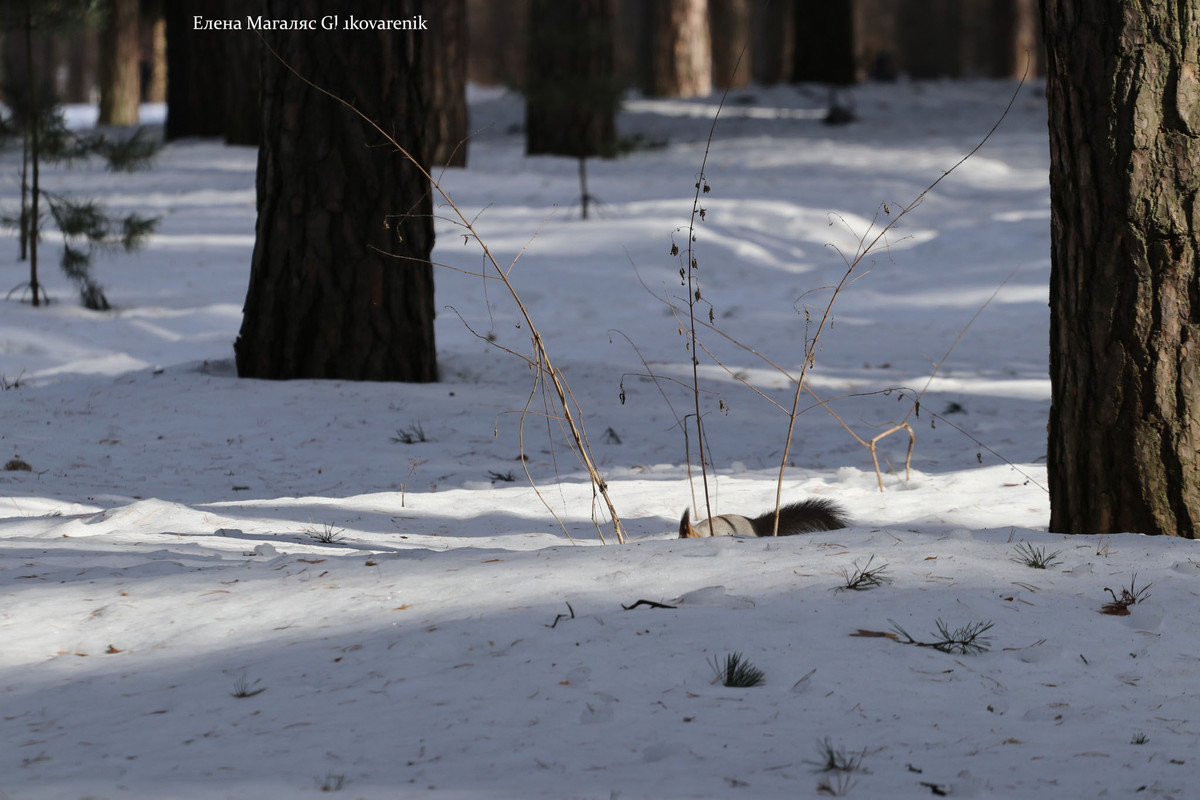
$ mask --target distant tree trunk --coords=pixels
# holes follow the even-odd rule
[[[63,51],[61,63],[65,62],[65,81],[62,86],[62,102],[84,104],[97,102],[98,93],[97,78],[100,69],[98,36],[95,28],[87,27],[79,30],[72,30],[60,36],[63,46]]]
[[[168,75],[165,138],[169,140],[187,137],[218,137],[224,134],[224,90],[225,77],[222,71],[223,47],[220,38],[232,32],[193,31],[193,14],[212,16],[214,6],[201,0],[169,0],[164,8],[166,18]]]
[[[121,126],[137,125],[139,119],[139,104],[140,100],[139,27],[140,20],[138,0],[108,0],[106,17],[101,33],[99,124]]]
[[[922,79],[960,76],[962,61],[962,24],[963,0],[926,0],[922,3],[908,2],[901,5],[899,28],[904,67],[911,77]]]
[[[750,83],[752,58],[750,32],[750,0],[708,0],[712,50],[712,75],[714,87],[721,90],[746,86]]]
[[[468,48],[468,72],[470,80],[485,85],[523,86],[527,59],[525,32],[530,0],[467,0]]]
[[[257,233],[242,327],[235,346],[239,376],[276,379],[327,378],[356,380],[429,381],[436,380],[432,267],[428,261],[434,239],[429,181],[351,110],[310,87],[273,58],[263,60],[262,141],[259,152]],[[373,120],[419,159],[424,149],[424,111],[421,45],[428,32],[337,32],[336,43],[318,33],[263,32],[268,42],[297,73],[334,93]],[[408,18],[420,12],[415,0],[357,0],[352,3],[329,0],[268,0],[265,13],[275,18],[315,18],[339,12],[365,18]]]
[[[527,106],[526,121],[528,153],[586,157],[612,154],[615,148],[615,117],[620,91],[614,80],[613,9],[611,0],[534,0],[530,20],[530,62],[526,87]]]
[[[654,33],[654,94],[663,97],[687,97],[708,95],[712,90],[712,53],[708,19],[707,0],[652,0],[655,8]]]
[[[264,52],[256,31],[224,31],[219,42],[222,52],[218,69],[224,85],[221,111],[223,134],[226,143],[232,145],[258,146],[261,117],[259,102],[261,61]],[[224,13],[227,18],[244,18],[249,15],[262,13],[263,0],[224,0]]]
[[[850,85],[857,81],[855,54],[854,7],[853,0],[821,0],[817,2],[803,2],[796,11],[794,20],[795,42],[792,80],[796,82],[818,82],[841,86]]]
[[[1087,3],[1043,0],[1051,160],[1052,240],[1050,369],[1052,397],[1047,458],[1052,531],[1074,533],[1136,532],[1196,537],[1200,530],[1200,248],[1200,12],[1191,0]]]
[[[466,0],[424,0],[421,5],[422,12],[428,20],[431,35],[425,36],[423,73],[427,82],[428,120],[427,142],[430,153],[430,164],[435,167],[448,166],[465,167],[467,163],[468,111],[466,97],[468,43],[467,39]]]
[[[618,81],[623,87],[635,87],[644,94],[653,94],[653,38],[654,4],[645,0],[615,0],[614,19],[614,54],[615,70]]]
[[[1029,78],[1039,74],[1040,64],[1037,14],[1038,10],[1036,0],[992,0],[992,23],[989,27],[994,33],[997,46],[992,77],[1005,77],[1020,78],[1028,72]]]
[[[143,52],[143,98],[145,102],[160,103],[167,102],[167,41],[166,24],[162,0],[142,0]]]
[[[751,9],[753,72],[754,80],[764,85],[790,82],[792,78],[794,55],[796,0],[752,0]]]

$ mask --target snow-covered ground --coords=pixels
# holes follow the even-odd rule
[[[96,272],[116,310],[84,312],[56,269],[53,238],[44,245],[42,274],[58,304],[37,310],[13,297],[0,305],[0,456],[30,467],[0,471],[0,798],[295,798],[333,790],[354,798],[796,798],[841,792],[852,797],[1191,797],[1200,778],[1199,623],[1188,610],[1200,589],[1200,561],[1190,542],[1128,535],[1068,537],[1045,533],[1049,212],[1044,98],[1031,84],[988,144],[926,198],[870,256],[838,303],[810,376],[813,388],[860,438],[907,420],[917,432],[912,475],[903,475],[904,433],[883,439],[886,492],[879,492],[868,452],[820,406],[799,416],[783,498],[829,497],[855,519],[847,530],[780,539],[675,540],[672,531],[692,498],[678,418],[689,412],[688,354],[664,295],[682,295],[671,241],[682,242],[715,101],[632,101],[620,129],[657,146],[589,167],[594,218],[580,221],[574,161],[523,155],[520,100],[500,92],[474,91],[470,168],[446,171],[442,182],[506,261],[525,248],[511,275],[571,387],[631,543],[600,545],[591,519],[599,507],[578,462],[546,425],[540,396],[520,429],[532,382],[526,365],[483,340],[526,351],[529,334],[498,287],[449,269],[437,273],[439,384],[238,381],[231,362],[255,232],[254,151],[200,140],[167,145],[152,171],[118,178],[92,166],[49,172],[49,185],[164,218],[145,253],[101,259]],[[886,220],[975,145],[1004,109],[1013,83],[867,85],[855,92],[860,123],[833,129],[818,122],[824,91],[781,88],[735,92],[715,132],[696,246],[703,293],[728,336],[797,373],[806,336],[872,219]],[[702,360],[703,400],[719,512],[757,514],[773,503],[787,417],[733,378],[734,373],[786,406],[792,391],[769,363],[708,332],[704,341],[729,369]],[[939,621],[950,629],[990,623],[984,652],[961,654],[903,643],[895,628],[932,643]],[[438,262],[477,271],[480,254],[450,222],[439,222]],[[714,664],[735,651],[766,674],[758,688],[714,684]],[[13,240],[0,248],[0,289],[27,278]],[[885,567],[880,587],[836,592],[856,569]],[[16,155],[0,167],[4,202],[16,200]],[[1123,589],[1140,598],[1123,617],[1100,612]],[[1056,558],[1044,571],[1022,564],[1017,547]],[[914,415],[913,398],[953,346]],[[854,772],[820,772],[830,758]]]

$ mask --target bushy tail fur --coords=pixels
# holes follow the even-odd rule
[[[848,518],[843,509],[833,501],[822,498],[812,498],[785,506],[780,509],[778,534],[782,536],[844,528],[848,523]],[[680,538],[694,538],[712,536],[772,536],[775,523],[775,511],[771,510],[754,518],[731,514],[704,520],[694,526],[690,524],[689,511],[685,510],[680,522],[679,532]]]

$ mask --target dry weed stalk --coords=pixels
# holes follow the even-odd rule
[[[264,47],[289,71],[311,88],[330,98],[356,115],[372,128],[399,153],[416,167],[453,213],[452,222],[465,230],[464,238],[475,240],[481,248],[485,266],[482,273],[452,268],[481,278],[500,281],[519,311],[531,340],[533,355],[529,356],[507,348],[501,348],[525,361],[535,375],[535,383],[529,399],[521,413],[521,448],[524,456],[524,420],[539,389],[544,392],[546,381],[553,390],[556,411],[547,417],[558,420],[568,433],[572,448],[586,469],[595,493],[599,494],[607,509],[617,543],[626,542],[623,525],[609,494],[607,484],[596,466],[582,421],[582,412],[560,370],[554,366],[543,339],[510,276],[522,253],[516,256],[507,268],[502,268],[484,239],[479,234],[472,219],[468,218],[420,161],[377,123],[347,101],[303,76],[263,40]],[[539,490],[522,458],[523,469],[538,497],[559,523],[566,535],[571,538],[562,522]],[[593,516],[600,542],[605,543],[603,532]]]
[[[974,147],[927,186],[910,202],[896,209],[882,202],[873,220],[859,238],[852,258],[838,250],[846,267],[823,311],[812,336],[807,338],[800,375],[794,376],[761,353],[723,332],[716,325],[710,304],[709,321],[697,320],[694,307],[702,298],[695,275],[699,264],[694,252],[696,218],[705,219],[705,211],[700,205],[701,194],[710,191],[705,171],[716,125],[724,105],[724,96],[713,119],[702,162],[687,231],[686,261],[680,271],[681,282],[687,289],[686,308],[682,310],[669,295],[665,301],[674,314],[681,331],[687,331],[693,383],[690,387],[695,405],[706,506],[709,494],[703,449],[704,440],[699,402],[700,395],[697,351],[702,350],[736,380],[786,413],[788,424],[777,480],[773,535],[778,535],[779,511],[782,506],[783,483],[797,418],[812,406],[801,408],[801,396],[806,393],[831,414],[851,436],[870,451],[880,490],[884,489],[879,461],[878,442],[901,429],[910,434],[905,462],[906,476],[910,469],[915,436],[909,420],[919,409],[921,400],[942,365],[968,329],[1013,275],[1006,278],[960,332],[947,352],[939,362],[903,420],[867,441],[860,436],[821,398],[806,384],[807,373],[816,362],[816,352],[837,300],[865,259],[887,245],[887,237],[900,221],[918,207],[941,182],[976,154],[990,139],[1008,115],[1025,81],[1023,76],[996,122]],[[698,326],[710,330],[770,365],[787,378],[794,387],[790,408],[784,407],[732,370],[701,342],[696,332]],[[888,218],[887,224],[879,225],[879,212]],[[673,244],[672,255],[679,255],[678,246]],[[686,319],[680,319],[686,309]]]

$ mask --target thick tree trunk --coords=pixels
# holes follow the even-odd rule
[[[711,43],[708,22],[707,0],[653,0],[655,8],[654,41],[654,94],[663,97],[687,97],[708,95],[712,90],[712,68]]]
[[[900,6],[899,29],[903,68],[912,78],[923,79],[958,77],[961,73],[961,40],[962,0],[928,0],[924,3],[906,2]]]
[[[527,107],[526,116],[528,154],[555,154],[582,158],[601,155],[612,155],[615,149],[615,115],[619,99],[619,89],[614,81],[613,10],[611,0],[534,0],[530,20],[530,63],[526,88]]]
[[[750,83],[752,56],[750,41],[750,0],[708,0],[712,44],[713,80],[714,87],[721,90],[746,86]]]
[[[137,0],[108,0],[106,19],[101,31],[99,124],[105,125],[126,126],[138,124],[140,95],[139,32],[140,15]]]
[[[143,74],[146,78],[143,84],[143,101],[154,103],[165,103],[167,99],[167,38],[165,17],[160,6],[155,13],[143,16],[146,60]]]
[[[797,10],[797,0],[752,0],[751,11],[751,22],[754,33],[752,48],[754,81],[766,85],[791,82],[794,63],[795,17]]]
[[[436,380],[432,268],[429,259],[434,239],[429,181],[358,115],[308,85],[272,58],[263,61],[262,138],[259,155],[257,235],[241,333],[235,345],[239,375],[245,377],[417,381]],[[425,127],[420,67],[422,39],[437,32],[264,32],[268,42],[295,71],[350,103],[420,159]],[[327,0],[268,0],[266,13],[273,18],[317,18],[334,12],[369,19],[406,19],[419,13],[415,1],[358,0],[341,4]]]
[[[1043,0],[1051,153],[1052,245],[1050,366],[1052,394],[1048,455],[1052,531],[1078,533],[1127,531],[1196,537],[1200,530],[1200,306],[1200,195],[1200,12],[1191,0],[1120,1],[1080,4],[1059,0]]]
[[[530,0],[467,0],[468,47],[468,72],[470,80],[485,85],[523,86],[527,61],[526,42],[525,38]]]
[[[795,32],[793,80],[797,82],[818,82],[836,85],[849,85],[857,82],[854,24],[854,0],[822,0],[818,2],[801,3],[794,16]]]
[[[1019,78],[1027,73],[1030,78],[1037,75],[1041,67],[1040,45],[1038,33],[1036,0],[992,0],[991,23],[987,28],[994,41],[995,52],[989,76]]]
[[[219,51],[218,62],[209,65],[213,78],[223,83],[220,114],[223,138],[228,145],[258,146],[261,117],[259,103],[261,63],[263,56],[263,47],[256,32],[248,30],[222,32],[218,43]],[[216,7],[221,7],[224,18],[239,19],[263,13],[263,0],[222,0]]]
[[[468,110],[466,96],[468,42],[467,37],[466,0],[423,0],[421,7],[432,35],[426,36],[424,42],[423,72],[427,85],[428,126],[427,137],[431,165],[435,167],[449,166],[465,167],[467,163]]]
[[[193,15],[213,16],[213,7],[220,8],[223,4],[214,5],[200,0],[171,0],[164,5],[167,30],[167,112],[164,137],[168,140],[186,137],[218,137],[224,135],[224,91],[225,76],[222,70],[223,49],[220,37],[232,32],[193,30]]]

